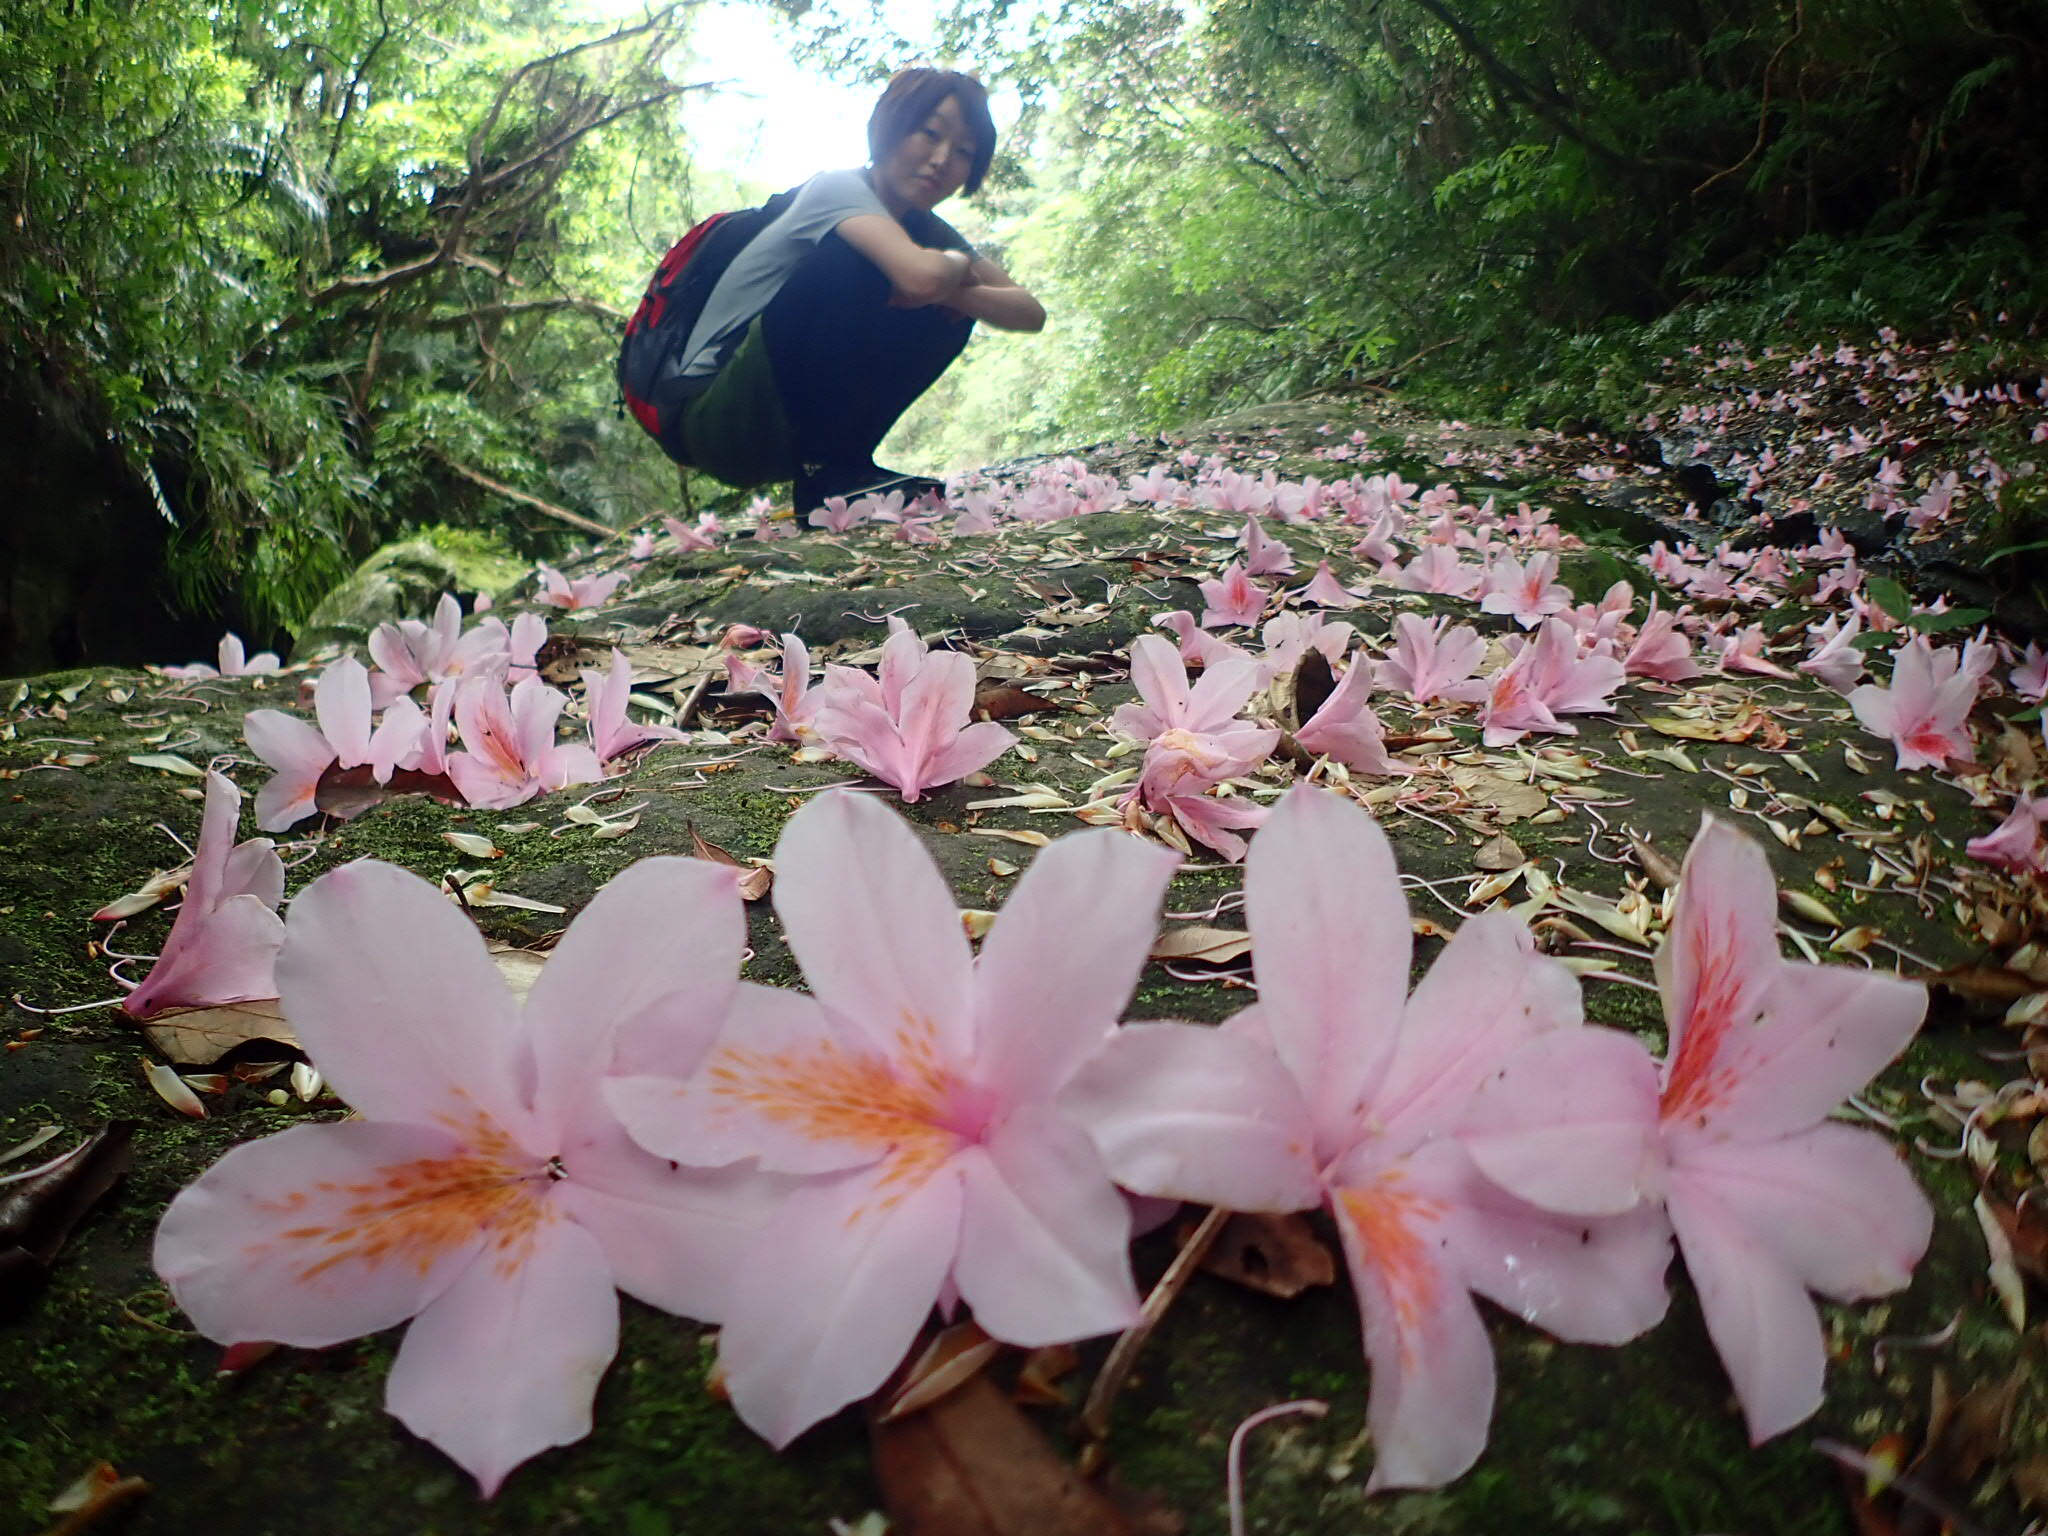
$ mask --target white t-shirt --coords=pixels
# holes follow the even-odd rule
[[[792,273],[842,221],[861,214],[890,215],[861,170],[820,172],[801,187],[791,205],[737,254],[714,287],[680,355],[685,361],[679,372],[686,378],[700,378],[715,373],[725,359],[725,344],[735,339],[772,299]],[[965,240],[935,215],[924,214],[934,227],[921,242],[972,251]]]

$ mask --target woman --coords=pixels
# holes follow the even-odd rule
[[[673,457],[738,487],[792,479],[799,516],[827,498],[898,489],[915,496],[938,483],[882,469],[872,453],[899,416],[959,355],[976,319],[1006,330],[1038,331],[1046,316],[1035,298],[931,211],[955,192],[979,190],[993,155],[995,135],[984,88],[971,75],[914,67],[892,78],[867,125],[871,162],[864,170],[823,172],[799,188],[789,206],[736,255],[710,294],[682,350],[663,410],[664,444]]]

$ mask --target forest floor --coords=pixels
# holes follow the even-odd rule
[[[232,1375],[178,1313],[148,1264],[152,1231],[169,1198],[231,1144],[343,1109],[295,1094],[276,1021],[246,1021],[225,1040],[140,1031],[113,1010],[42,1014],[110,991],[96,909],[181,859],[165,830],[192,840],[200,769],[239,762],[245,790],[261,781],[240,734],[246,709],[300,705],[312,670],[196,681],[101,669],[0,684],[0,1018],[0,1150],[57,1127],[37,1161],[114,1119],[134,1122],[132,1164],[0,1332],[0,1533],[60,1526],[48,1502],[100,1462],[149,1485],[104,1526],[139,1532],[820,1532],[888,1507],[905,1530],[1060,1531],[1029,1503],[1083,1464],[1112,1481],[1123,1512],[1071,1528],[1221,1533],[1226,1441],[1245,1417],[1286,1399],[1323,1399],[1330,1412],[1261,1430],[1248,1461],[1248,1529],[1276,1533],[1571,1531],[1898,1533],[1939,1529],[2010,1532],[2048,1511],[2048,1388],[2038,1311],[2048,1277],[2048,1218],[2027,1198],[2048,1159],[2048,935],[2043,884],[1963,855],[2043,774],[2038,716],[2000,663],[1974,713],[1975,766],[1903,773],[1836,692],[1798,670],[1808,625],[1847,611],[1822,585],[1842,562],[1796,554],[1832,525],[1901,586],[1865,585],[1871,617],[1959,642],[1953,603],[1991,608],[2017,642],[2039,621],[2039,587],[1991,556],[2024,540],[2035,481],[2014,452],[2048,416],[2023,365],[1961,349],[1895,356],[1879,341],[1823,357],[1693,359],[1641,435],[1610,443],[1435,421],[1387,399],[1291,402],[992,473],[1063,492],[1153,469],[1298,487],[1360,474],[1450,488],[1447,531],[1484,505],[1547,507],[1563,583],[1591,603],[1619,580],[1682,602],[1753,641],[1685,683],[1631,678],[1612,713],[1489,749],[1473,711],[1374,698],[1408,777],[1316,773],[1375,809],[1408,882],[1421,968],[1462,920],[1496,902],[1516,905],[1582,977],[1588,1016],[1663,1042],[1647,958],[1669,913],[1665,884],[1705,810],[1731,819],[1768,849],[1798,951],[1928,980],[1932,1007],[1920,1037],[1859,1104],[1895,1137],[1939,1212],[1933,1245],[1908,1291],[1874,1304],[1827,1307],[1828,1401],[1814,1421],[1752,1449],[1682,1271],[1664,1324],[1622,1349],[1567,1346],[1489,1311],[1501,1379],[1490,1447],[1475,1470],[1442,1491],[1367,1496],[1366,1367],[1331,1233],[1317,1222],[1243,1229],[1176,1299],[1113,1409],[1105,1442],[1079,1452],[1073,1417],[1108,1340],[1059,1362],[1008,1354],[918,1431],[871,1432],[850,1410],[774,1454],[709,1389],[706,1333],[630,1302],[591,1438],[522,1466],[493,1502],[379,1406],[395,1334],[321,1351],[282,1350]],[[629,555],[621,540],[563,562],[569,575],[629,574],[605,606],[551,616],[542,674],[562,686],[621,646],[653,711],[687,728],[607,781],[493,812],[372,794],[297,831],[290,886],[367,855],[458,885],[491,941],[541,954],[575,911],[634,859],[713,848],[766,862],[783,821],[818,788],[867,781],[849,764],[767,741],[764,699],[722,691],[725,655],[796,630],[821,662],[873,664],[890,614],[977,661],[985,708],[1019,738],[988,770],[903,808],[968,911],[994,911],[1048,836],[1112,820],[1183,846],[1163,938],[1125,1017],[1218,1021],[1250,1000],[1234,866],[1118,800],[1125,760],[1107,720],[1129,698],[1128,646],[1242,553],[1243,510],[1146,506],[1119,494],[1109,510],[917,543],[899,523]],[[1335,618],[1380,651],[1398,614],[1448,615],[1498,642],[1521,631],[1464,596],[1403,590],[1352,552],[1365,529],[1336,514],[1263,524],[1297,567],[1267,586],[1297,594],[1322,561],[1355,593]],[[798,981],[766,900],[750,905],[751,981]],[[172,1110],[144,1074],[167,1055],[205,1090],[203,1120]],[[920,1488],[958,1480],[982,1523],[917,1525]],[[1188,1225],[1174,1221],[1139,1242],[1140,1285],[1159,1279]],[[132,918],[113,948],[149,951],[169,926],[162,906]],[[1303,770],[1275,757],[1238,788],[1267,802]],[[1697,545],[1654,576],[1639,558],[1658,538]],[[1844,1451],[1909,1475],[1886,1486],[1843,1469]],[[1909,510],[1871,508],[1874,484]]]

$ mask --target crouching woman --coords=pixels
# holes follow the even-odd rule
[[[877,466],[873,453],[894,422],[959,356],[976,320],[1007,330],[1038,331],[1046,318],[1040,303],[931,210],[957,192],[979,190],[993,156],[995,135],[984,88],[973,77],[951,71],[914,67],[891,79],[867,126],[871,161],[864,169],[821,172],[799,188],[790,204],[736,255],[711,291],[659,399],[663,444],[671,456],[737,488],[792,480],[798,514],[817,508],[827,497],[900,489],[916,494],[936,484]]]

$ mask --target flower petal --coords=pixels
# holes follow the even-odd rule
[[[1093,1137],[1117,1183],[1137,1193],[1253,1211],[1296,1211],[1322,1203],[1308,1113],[1299,1085],[1260,1040],[1235,1032],[1173,1022],[1126,1025],[1074,1076],[1060,1096],[1061,1108]]]
[[[233,1148],[173,1199],[157,1230],[152,1262],[201,1332],[220,1343],[266,1340],[320,1348],[390,1327],[414,1315],[450,1286],[483,1246],[483,1228],[398,1213],[383,1222],[368,1220],[362,1206],[384,1188],[392,1169],[453,1157],[459,1149],[453,1136],[422,1127],[351,1121],[302,1126]]]
[[[1463,1117],[1469,1097],[1516,1047],[1550,1030],[1578,1026],[1582,1017],[1578,981],[1557,962],[1537,953],[1526,927],[1505,912],[1487,912],[1464,923],[1408,999],[1398,1050],[1371,1104],[1375,1125],[1388,1140],[1411,1145],[1428,1135],[1452,1130]]]
[[[1179,861],[1172,852],[1105,829],[1067,835],[1036,856],[984,941],[975,972],[976,1060],[983,1079],[998,1086],[1008,1104],[1046,1100],[1110,1034],[1135,985],[1157,931],[1159,903]]]
[[[872,1163],[894,1148],[901,1125],[886,1102],[896,1081],[887,1063],[809,997],[782,989],[743,984],[736,991],[719,1041],[691,1076],[620,1074],[603,1082],[603,1099],[637,1143],[657,1156],[697,1167],[722,1167],[752,1157],[770,1172],[800,1174],[835,1172]]]
[[[372,705],[368,672],[358,660],[346,656],[327,666],[314,686],[315,710],[320,730],[345,768],[369,761]]]
[[[1655,968],[1663,995],[1669,1034],[1666,1104],[1683,1100],[1714,1074],[1724,1041],[1752,1025],[1777,974],[1776,885],[1760,846],[1708,814],[1685,857],[1669,937],[1657,955]]]
[[[1412,947],[1408,911],[1399,889],[1391,847],[1368,813],[1343,796],[1306,785],[1289,791],[1267,818],[1247,862],[1244,886],[1260,991],[1261,1011],[1281,1060],[1315,1108],[1318,1129],[1332,1136],[1385,1068],[1396,1042]]]
[[[615,1044],[624,1031],[633,1034],[640,1071],[657,1070],[646,1054],[659,1050],[663,1068],[680,1077],[695,1069],[720,1029],[732,995],[745,939],[742,905],[731,870],[701,860],[660,857],[640,860],[609,881],[571,924],[531,987],[524,1014],[537,1076],[533,1102],[538,1119],[551,1128],[565,1127],[571,1114],[589,1113],[597,1078],[612,1066]]]
[[[275,912],[253,895],[229,897],[208,912],[189,897],[159,958],[140,984],[122,1000],[122,1010],[136,1020],[146,1020],[171,1007],[202,1007],[278,996],[274,965],[286,928]]]
[[[1803,1421],[1819,1408],[1823,1399],[1824,1339],[1818,1316],[1801,1280],[1763,1238],[1720,1199],[1709,1181],[1695,1183],[1681,1167],[1672,1168],[1666,1206],[1711,1337],[1732,1382],[1755,1445]]]
[[[791,1187],[790,1181],[746,1167],[678,1170],[629,1144],[600,1146],[593,1141],[564,1152],[573,1173],[554,1191],[562,1209],[597,1238],[618,1289],[672,1314],[715,1324],[723,1320],[741,1256]]]
[[[596,1238],[572,1221],[559,1217],[539,1223],[522,1253],[490,1256],[471,1265],[459,1280],[417,1318],[404,1338],[387,1381],[386,1407],[414,1433],[435,1444],[474,1476],[484,1497],[492,1496],[511,1469],[547,1448],[577,1441],[589,1433],[596,1386],[617,1351],[618,1309],[612,1279]]]
[[[1679,1167],[1692,1191],[1709,1193],[1781,1260],[1804,1285],[1836,1300],[1851,1301],[1889,1294],[1906,1287],[1932,1236],[1933,1209],[1892,1145],[1876,1133],[1830,1123],[1800,1134],[1765,1142],[1727,1142],[1688,1149]]]
[[[879,1387],[900,1362],[938,1297],[959,1245],[962,1197],[959,1174],[947,1167],[908,1191],[887,1185],[887,1171],[878,1167],[811,1181],[798,1189],[770,1220],[741,1262],[720,1339],[720,1357],[733,1406],[749,1425],[780,1449],[812,1424]]]
[[[259,790],[254,810],[257,827],[267,831],[282,831],[315,812],[316,787],[323,770],[336,760],[334,750],[319,730],[306,721],[275,709],[258,709],[244,715],[243,737],[253,752],[276,772]]]
[[[1132,1217],[1087,1135],[1052,1109],[1034,1106],[1015,1111],[982,1143],[959,1153],[963,1195],[959,1248],[951,1276],[982,1328],[994,1338],[1030,1349],[1124,1329],[1137,1320],[1139,1302],[1128,1258]]]
[[[866,796],[833,791],[817,798],[789,819],[777,844],[774,904],[788,941],[817,1000],[864,1031],[877,1049],[886,1049],[908,1022],[931,1027],[956,1059],[967,1059],[972,1049],[971,957],[952,893],[916,834],[900,816]]]
[[[448,1114],[480,1111],[514,1132],[528,1121],[520,1089],[526,1076],[526,1051],[515,1006],[474,925],[431,885],[399,867],[360,859],[318,878],[294,899],[275,970],[284,1012],[305,1049],[341,1097],[370,1119],[432,1126]]]
[[[1658,1134],[1658,1068],[1639,1040],[1614,1029],[1566,1027],[1540,1035],[1515,1050],[1474,1094],[1457,1135],[1481,1172],[1504,1189],[1545,1210],[1586,1215],[1615,1215],[1661,1193],[1663,1150]]]
[[[1442,1486],[1470,1468],[1485,1447],[1494,1398],[1495,1376],[1490,1343],[1465,1284],[1449,1258],[1448,1207],[1416,1191],[1398,1166],[1359,1186],[1332,1188],[1331,1203],[1358,1301],[1371,1373],[1368,1419],[1377,1458],[1366,1489]]]

